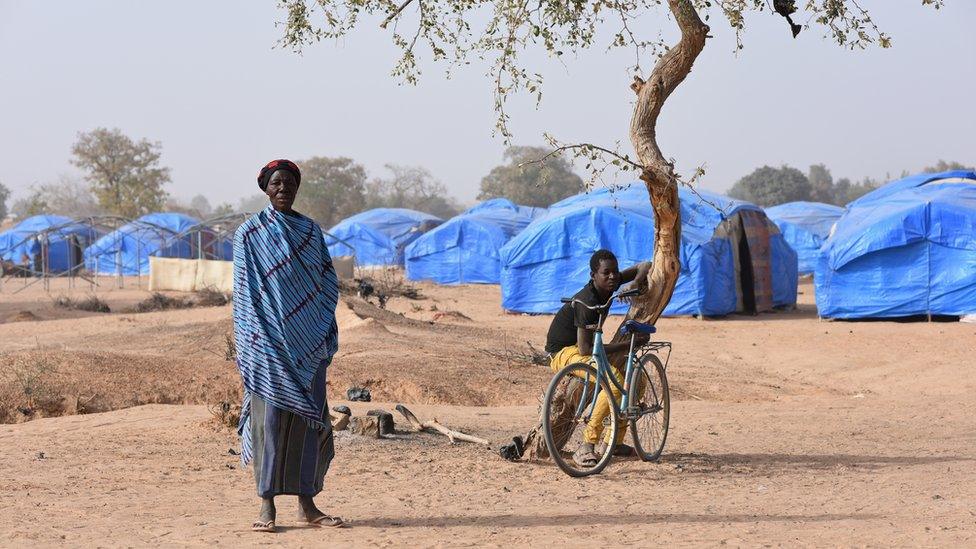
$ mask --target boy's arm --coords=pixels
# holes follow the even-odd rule
[[[621,284],[625,284],[637,280],[639,285],[643,283],[639,282],[646,279],[651,267],[651,261],[642,262],[632,266],[620,272],[621,280]]]

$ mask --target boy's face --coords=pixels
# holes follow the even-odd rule
[[[609,294],[616,291],[620,283],[620,276],[617,261],[612,259],[602,259],[596,271],[592,273],[592,280],[597,290],[604,294]]]

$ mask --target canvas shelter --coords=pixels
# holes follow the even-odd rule
[[[713,316],[736,312],[758,312],[795,304],[797,287],[796,254],[785,241],[777,228],[758,206],[704,191],[693,192],[683,186],[680,190],[682,226],[680,254],[681,268],[673,296],[663,314]],[[561,307],[560,298],[572,295],[589,280],[589,257],[596,249],[607,248],[616,255],[622,268],[650,258],[653,246],[654,220],[647,192],[641,182],[610,190],[603,189],[574,196],[553,205],[502,249],[503,268],[501,277],[503,306],[507,310],[534,313],[553,313]],[[618,304],[613,312],[624,312],[627,306]]]
[[[523,230],[537,216],[544,213],[544,209],[517,205],[504,198],[496,198],[481,203],[422,235],[405,248],[405,266],[407,278],[411,280],[430,280],[440,284],[499,283],[501,267],[499,250],[514,236]]]
[[[71,271],[81,265],[83,250],[101,234],[91,226],[74,222],[70,218],[56,215],[36,215],[23,220],[8,230],[0,234],[0,257],[3,261],[22,266],[38,273],[58,274]]]
[[[355,256],[358,265],[363,266],[404,265],[404,248],[423,234],[442,223],[441,219],[429,214],[405,208],[375,208],[352,216],[340,222],[327,231],[324,237],[330,253],[333,257],[346,256]]]
[[[86,267],[90,272],[107,275],[121,275],[125,276],[146,275],[150,273],[149,257],[196,258],[193,240],[189,235],[178,237],[200,221],[181,213],[163,213],[147,214],[98,239],[84,251],[84,259]]]
[[[821,317],[846,319],[898,317],[921,315],[976,315],[976,177],[950,180],[936,180],[884,194],[876,200],[853,203],[836,223],[833,233],[823,246],[815,277],[817,307]]]
[[[886,184],[847,204],[848,208],[865,205],[869,203],[883,200],[904,190],[916,188],[922,186],[934,184],[967,183],[976,180],[976,172],[965,170],[953,170],[939,173],[924,173],[912,175]]]
[[[765,209],[767,215],[779,228],[788,244],[798,253],[798,273],[803,274],[811,274],[815,270],[822,244],[827,239],[834,224],[844,211],[842,207],[816,202],[797,201],[783,204]]]

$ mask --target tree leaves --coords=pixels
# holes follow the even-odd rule
[[[160,166],[161,144],[143,139],[137,142],[125,135],[118,129],[98,128],[89,132],[81,132],[72,148],[73,164],[86,172],[85,176],[103,211],[126,217],[133,218],[152,212],[159,211],[165,202],[168,193],[162,187],[170,181],[169,168]]]

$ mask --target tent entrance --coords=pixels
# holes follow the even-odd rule
[[[747,314],[755,314],[773,310],[770,230],[769,224],[763,213],[754,211],[741,211],[733,218],[726,220],[726,226],[732,246],[736,279],[736,288],[737,298],[736,311]]]

